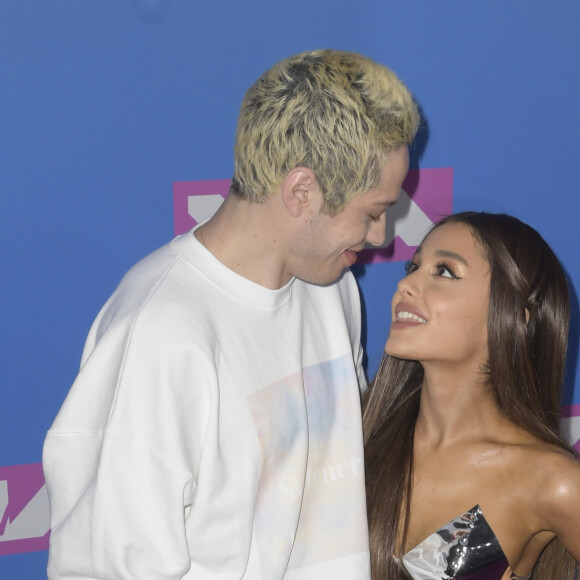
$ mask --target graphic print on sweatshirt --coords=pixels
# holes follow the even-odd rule
[[[280,578],[284,571],[277,569],[292,551],[288,570],[321,563],[368,550],[365,512],[362,443],[359,395],[351,355],[346,355],[338,359],[306,368],[276,384],[264,388],[248,397],[248,404],[253,417],[262,451],[262,468],[256,508],[255,526],[263,578]]]

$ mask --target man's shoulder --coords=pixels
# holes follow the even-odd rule
[[[172,240],[144,256],[128,269],[119,284],[119,287],[135,284],[141,286],[146,282],[154,283],[165,275],[175,261],[178,255],[174,249]]]
[[[118,285],[103,307],[96,321],[101,330],[115,326],[134,326],[137,320],[145,325],[149,322],[159,323],[159,328],[167,327],[170,322],[174,324],[180,320],[185,309],[195,309],[196,305],[202,306],[203,284],[195,282],[196,269],[191,267],[179,252],[174,249],[174,240],[150,253],[135,264],[125,273]],[[162,323],[165,318],[166,324]]]

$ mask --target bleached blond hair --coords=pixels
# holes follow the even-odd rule
[[[296,167],[309,167],[315,174],[324,197],[324,211],[331,215],[341,212],[355,195],[368,191],[378,185],[382,168],[390,152],[411,143],[417,131],[419,120],[418,109],[409,91],[391,70],[360,54],[326,49],[301,53],[283,60],[264,73],[245,94],[239,115],[234,152],[235,166],[230,193],[244,200],[262,202],[278,189],[287,173]]]

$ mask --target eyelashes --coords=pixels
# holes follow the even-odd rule
[[[436,271],[438,276],[445,277],[455,279],[459,279],[454,270],[449,264],[444,262],[441,262],[436,265]]]
[[[449,263],[442,261],[436,263],[434,268],[434,272],[436,276],[444,278],[457,279],[461,279],[461,277],[457,275],[453,267]],[[404,269],[407,276],[416,271],[420,266],[411,260],[410,260],[405,263]]]
[[[408,275],[412,273],[416,270],[418,266],[411,260],[409,260],[405,263],[404,268],[405,274]]]

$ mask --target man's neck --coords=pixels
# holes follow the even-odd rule
[[[287,240],[285,207],[276,195],[262,203],[250,203],[230,195],[224,201],[214,216],[200,228],[196,229],[196,237],[219,261],[232,270],[250,280],[267,288],[278,289],[285,285],[292,277],[286,266]]]

